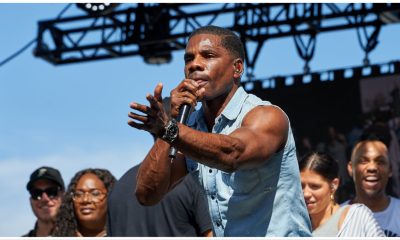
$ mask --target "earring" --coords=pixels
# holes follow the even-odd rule
[[[331,216],[333,213],[333,209],[335,205],[335,202],[334,195],[332,192],[330,196],[331,204]]]

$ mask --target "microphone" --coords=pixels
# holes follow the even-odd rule
[[[190,115],[191,107],[189,104],[183,104],[180,108],[179,114],[176,120],[180,123],[186,125],[189,115]],[[177,153],[177,149],[175,147],[171,146],[170,148],[169,157],[171,158],[175,158]]]

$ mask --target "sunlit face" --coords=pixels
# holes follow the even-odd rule
[[[75,214],[78,220],[79,225],[88,228],[104,227],[105,226],[107,207],[107,190],[102,181],[94,174],[90,173],[85,173],[87,174],[82,175],[77,183],[75,191],[77,197],[74,197],[73,203],[74,207]]]
[[[227,95],[234,85],[235,69],[235,60],[231,54],[223,47],[221,45],[221,40],[219,36],[210,34],[199,34],[192,37],[187,44],[185,52],[185,77],[191,79],[196,80],[200,86],[205,88],[204,100],[212,100],[218,97]]]
[[[307,207],[309,213],[311,217],[314,215],[323,214],[329,209],[331,203],[331,199],[330,197],[332,193],[331,183],[316,172],[311,170],[306,169],[300,172],[301,178],[301,183],[303,191],[304,197]]]
[[[44,191],[39,199],[33,199],[31,196],[30,200],[31,206],[34,213],[38,220],[44,222],[53,222],[56,216],[62,200],[62,196],[63,192],[59,191],[56,197],[48,196]],[[53,182],[45,179],[41,179],[34,182],[31,189],[44,190],[51,188],[55,188],[59,187]]]
[[[349,164],[349,173],[354,179],[357,195],[362,198],[378,198],[386,195],[385,191],[388,179],[391,175],[391,171],[387,148],[381,141],[366,141],[356,145],[352,155],[352,160]]]

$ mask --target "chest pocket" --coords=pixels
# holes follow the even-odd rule
[[[243,170],[232,173],[226,173],[222,172],[222,181],[232,190],[232,194],[235,195],[239,195],[246,194],[254,190],[255,188],[260,187],[261,180],[261,176],[260,176],[258,171],[253,169],[254,170]]]

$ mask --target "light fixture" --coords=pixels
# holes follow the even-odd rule
[[[77,7],[83,10],[91,15],[95,16],[99,16],[108,14],[112,12],[119,4],[120,3],[76,3]]]
[[[165,64],[171,62],[172,58],[172,56],[170,52],[165,52],[167,53],[155,53],[147,55],[148,54],[143,54],[143,58],[146,63],[149,64],[156,65]]]
[[[160,8],[147,8],[144,12],[143,19],[144,17],[144,37],[141,43],[139,43],[139,48],[142,56],[144,60],[147,64],[156,64],[156,65],[169,63],[172,59],[171,48],[170,42],[165,39],[168,39],[170,34],[170,17],[169,12]]]

